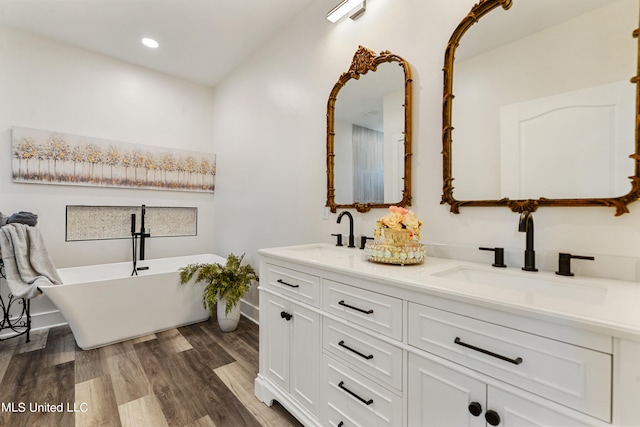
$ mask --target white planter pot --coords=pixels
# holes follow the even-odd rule
[[[233,331],[237,328],[240,318],[240,309],[239,304],[235,305],[228,314],[225,313],[226,309],[226,298],[218,298],[217,307],[217,317],[220,329],[224,332],[229,332]]]

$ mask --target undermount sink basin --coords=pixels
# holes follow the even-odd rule
[[[603,301],[607,292],[606,288],[590,283],[572,278],[557,277],[542,273],[537,273],[512,270],[484,269],[479,267],[459,266],[454,268],[433,274],[433,276],[471,283],[499,288],[505,292],[517,292],[535,296],[536,295],[570,299],[576,301],[596,303]]]

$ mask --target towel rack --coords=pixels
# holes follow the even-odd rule
[[[10,294],[8,296],[8,301],[6,304],[4,299],[0,293],[0,308],[2,311],[2,319],[0,319],[0,332],[9,329],[15,333],[11,335],[0,339],[2,341],[20,336],[26,334],[26,342],[30,342],[31,317],[30,314],[30,300],[23,298],[17,298]],[[3,260],[0,258],[0,277],[6,279]]]

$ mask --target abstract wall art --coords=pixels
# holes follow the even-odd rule
[[[82,185],[204,192],[213,192],[215,187],[216,159],[215,154],[179,150],[127,143],[57,132],[17,127],[12,127],[12,165],[13,181],[19,183],[55,184],[62,185]]]

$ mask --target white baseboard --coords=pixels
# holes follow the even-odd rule
[[[39,313],[31,314],[31,331],[47,329],[68,324],[64,318],[58,310],[54,310],[52,311],[43,312]],[[13,331],[12,333],[11,330],[6,330],[0,333],[0,338],[4,338],[13,335]]]
[[[242,315],[257,324],[259,323],[259,307],[256,306],[246,301],[241,299],[240,304],[241,315]]]

